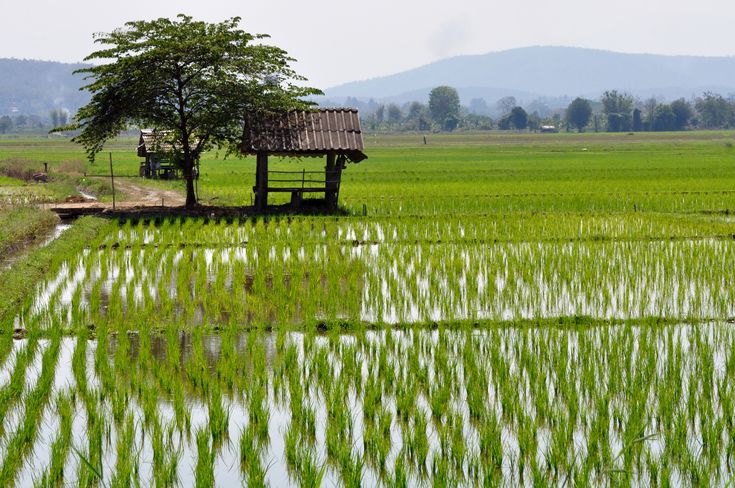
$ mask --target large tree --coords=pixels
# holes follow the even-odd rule
[[[0,117],[0,134],[4,134],[12,129],[13,125],[12,119],[8,116],[7,115]]]
[[[479,115],[486,116],[490,114],[490,110],[484,98],[473,98],[469,104],[469,113],[475,115]]]
[[[520,106],[516,106],[511,110],[510,115],[510,121],[513,127],[517,130],[522,130],[528,128],[528,115],[526,111]]]
[[[406,120],[404,127],[410,130],[419,130],[423,131],[429,129],[431,119],[428,108],[426,105],[414,101],[409,104]]]
[[[676,125],[677,119],[675,114],[670,105],[666,104],[661,104],[656,107],[653,126],[653,131],[672,131],[677,129]]]
[[[240,18],[236,17],[217,23],[205,23],[181,14],[175,19],[127,22],[123,28],[96,36],[95,42],[103,47],[88,56],[85,61],[101,61],[105,63],[80,70],[89,82],[85,88],[92,93],[92,100],[78,112],[76,127],[82,130],[75,140],[83,145],[92,160],[106,142],[130,125],[150,126],[170,132],[169,141],[178,155],[186,180],[187,206],[196,204],[193,180],[193,167],[202,152],[212,147],[236,150],[248,117],[305,107],[304,96],[321,93],[316,89],[298,86],[293,83],[305,80],[289,66],[294,60],[282,49],[262,43],[266,35],[249,33],[240,29]]]
[[[640,132],[643,130],[642,111],[638,108],[634,108],[632,116],[632,130],[635,132]]]
[[[387,119],[389,123],[396,124],[401,121],[403,116],[400,107],[394,103],[390,103],[387,108]]]
[[[582,132],[589,123],[592,115],[592,110],[590,102],[584,98],[578,97],[569,104],[566,113],[566,121],[573,127],[577,128],[578,132]]]
[[[733,106],[721,95],[710,92],[705,92],[702,97],[696,100],[695,106],[699,115],[704,128],[718,128],[727,126],[733,115]]]
[[[673,101],[670,105],[671,109],[674,114],[676,119],[675,126],[675,130],[684,130],[688,125],[693,115],[691,104],[681,97],[680,99]]]
[[[498,100],[496,104],[497,108],[501,115],[505,115],[509,114],[514,107],[518,105],[515,97],[511,96],[507,96]]]
[[[431,90],[429,97],[429,110],[434,121],[444,130],[453,130],[457,125],[460,113],[460,101],[458,93],[455,88],[448,86],[440,86]]]
[[[616,90],[604,92],[601,99],[603,106],[603,110],[607,120],[607,130],[610,132],[617,132],[630,130],[631,124],[631,113],[634,101],[632,96],[626,93],[620,93]]]

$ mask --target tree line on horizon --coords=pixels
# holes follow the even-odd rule
[[[56,108],[49,111],[46,117],[34,114],[30,115],[19,113],[11,115],[4,115],[0,116],[0,134],[29,132],[30,133],[43,132],[58,127],[65,126],[71,120],[71,116],[68,110],[60,108]]]
[[[725,97],[718,93],[706,92],[690,101],[682,98],[664,104],[653,98],[641,100],[628,93],[615,90],[605,91],[598,100],[577,97],[563,109],[551,109],[541,100],[535,100],[527,104],[518,102],[514,96],[506,96],[496,102],[494,112],[483,98],[475,98],[466,106],[462,105],[456,88],[448,86],[439,86],[431,90],[428,104],[415,101],[400,105],[396,103],[380,104],[373,101],[366,103],[349,97],[344,104],[359,108],[363,126],[368,131],[420,131],[493,130],[537,131],[544,127],[554,126],[555,130],[609,132],[678,131],[697,129],[720,129],[735,128],[735,94]],[[74,118],[66,109],[53,109],[45,116],[18,114],[0,116],[0,134],[44,132],[65,125]],[[502,115],[492,117],[491,111]]]
[[[504,97],[497,101],[495,112],[502,114],[495,117],[489,116],[490,107],[484,99],[472,99],[467,107],[461,104],[457,90],[449,86],[439,86],[430,91],[428,104],[415,101],[400,105],[396,103],[380,104],[374,102],[366,104],[350,98],[345,104],[360,107],[363,129],[374,131],[440,131],[469,130],[500,130],[537,131],[544,127],[553,127],[557,130],[607,132],[676,131],[698,129],[723,129],[735,127],[735,96],[725,97],[717,93],[707,92],[690,100],[682,98],[664,104],[653,98],[641,100],[628,93],[615,90],[605,91],[599,99],[594,100],[578,97],[571,101],[566,108],[554,110],[544,106],[542,101],[536,100],[524,106],[511,96]]]

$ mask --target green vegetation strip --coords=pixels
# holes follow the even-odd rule
[[[106,178],[90,178],[86,177],[87,170],[84,162],[80,160],[64,160],[51,165],[46,157],[35,159],[25,157],[11,158],[3,158],[3,154],[0,150],[0,203],[14,205],[21,204],[44,203],[63,200],[70,196],[78,196],[80,190],[104,200],[111,197],[111,189],[110,180]],[[35,181],[38,175],[44,175],[46,179],[42,182]],[[48,174],[44,173],[45,169],[44,162],[48,167]],[[116,197],[121,198],[122,194],[118,192]]]
[[[108,220],[86,217],[77,221],[71,231],[65,233],[46,247],[36,249],[21,259],[10,269],[0,272],[0,283],[4,283],[0,290],[0,324],[4,324],[1,332],[6,333],[12,330],[13,318],[20,307],[32,297],[37,284],[57,271],[61,263],[80,253],[87,246],[94,242],[111,229],[112,224]]]
[[[58,217],[52,212],[34,207],[17,207],[6,209],[0,209],[0,264],[10,255],[16,252],[26,245],[48,235],[53,226],[59,222]]]

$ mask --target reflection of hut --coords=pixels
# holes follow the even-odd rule
[[[241,148],[243,154],[253,154],[257,156],[256,184],[253,189],[256,195],[255,204],[258,209],[266,209],[269,192],[291,192],[291,203],[295,206],[299,205],[305,193],[324,193],[327,207],[336,208],[337,204],[342,172],[347,161],[358,163],[368,157],[363,152],[363,143],[360,123],[357,110],[349,108],[333,108],[302,111],[293,111],[283,115],[251,118],[245,128]],[[326,157],[325,171],[268,171],[268,155],[292,157]]]
[[[146,159],[140,163],[140,176],[148,178],[175,179],[181,177],[181,169],[177,163],[179,153],[170,139],[173,135],[172,131],[152,129],[142,129],[139,140],[137,151],[138,156]],[[195,167],[195,175],[199,174]]]

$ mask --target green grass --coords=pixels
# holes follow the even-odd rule
[[[7,187],[12,187],[23,186],[24,184],[25,183],[21,180],[5,176],[0,175],[0,186]]]
[[[735,209],[735,153],[730,142],[733,132],[710,132],[629,134],[517,134],[509,133],[429,135],[426,146],[418,135],[366,136],[368,161],[346,168],[341,201],[350,213],[345,217],[272,218],[239,222],[165,221],[160,225],[129,223],[105,238],[102,248],[70,263],[88,278],[80,282],[68,268],[59,277],[72,301],[58,289],[48,298],[49,308],[28,307],[22,314],[29,327],[45,330],[62,321],[64,330],[122,320],[134,329],[153,322],[155,328],[207,326],[236,323],[245,326],[344,324],[473,321],[582,316],[619,320],[652,318],[697,320],[728,319],[735,314],[728,295],[735,223],[728,214]],[[212,153],[203,158],[200,191],[205,200],[226,204],[250,203],[253,159],[218,160]],[[51,171],[80,165],[81,149],[65,140],[0,140],[0,158],[48,159]],[[109,144],[118,174],[136,173],[135,139],[122,139]],[[302,162],[273,161],[273,168],[319,167],[321,160],[307,159]],[[88,171],[106,171],[104,163],[85,166]],[[124,266],[131,251],[137,258],[136,266]],[[178,188],[182,182],[151,182],[163,186]],[[644,292],[652,287],[659,291],[651,298]],[[146,272],[155,266],[159,270],[155,278]],[[660,265],[677,273],[660,274]],[[182,247],[192,251],[178,256]]]
[[[47,236],[58,221],[58,217],[52,212],[28,206],[21,206],[0,210],[0,264],[11,254],[20,250],[25,245]]]
[[[68,425],[69,406],[56,413],[45,405],[72,402],[88,430],[76,436],[53,432],[55,457],[46,471],[42,463],[30,472],[45,472],[66,483],[107,481],[194,485],[243,479],[257,486],[293,484],[319,487],[322,483],[355,486],[402,481],[412,484],[453,481],[469,485],[523,484],[531,480],[538,485],[563,485],[568,478],[576,485],[724,485],[730,477],[727,465],[735,460],[733,390],[735,334],[724,323],[697,325],[620,325],[612,327],[501,327],[422,330],[368,330],[346,335],[335,333],[239,333],[229,328],[218,334],[201,333],[129,334],[99,328],[95,342],[87,331],[73,340],[28,341],[17,354],[19,366],[40,358],[42,379],[21,398],[30,402],[27,416],[5,434],[19,451],[27,454],[46,418]],[[186,411],[199,417],[196,424],[177,424],[170,410],[171,388],[184,390]],[[48,374],[63,349],[72,361],[59,361],[57,368],[77,381],[54,395]],[[240,433],[239,440],[218,445],[221,407],[212,400],[224,401],[231,415],[230,434]],[[2,469],[5,482],[16,479],[23,465],[10,456]],[[57,468],[70,453],[69,444],[81,459],[61,474]]]
[[[0,180],[0,205],[5,206],[23,204],[33,204],[62,201],[70,196],[78,196],[80,190],[93,195],[102,201],[111,198],[111,183],[109,179],[87,178],[86,174],[87,170],[85,161],[74,159],[66,159],[53,163],[31,158],[35,154],[21,153],[19,157],[0,157],[0,177],[6,178],[12,184],[4,185]],[[35,181],[34,175],[45,172],[47,165],[46,181],[40,182]]]
[[[642,211],[689,212],[735,210],[735,150],[732,145],[735,134],[731,131],[617,134],[533,134],[489,133],[428,136],[429,144],[423,145],[421,135],[365,135],[367,161],[347,168],[343,175],[341,201],[348,210],[360,215],[365,204],[370,215],[456,215],[512,212],[623,212]],[[222,159],[213,151],[203,157],[199,190],[203,201],[227,205],[251,204],[255,159]],[[20,158],[49,163],[50,167],[70,161],[84,161],[84,154],[79,147],[65,140],[14,139],[0,141],[0,159]],[[137,175],[139,160],[135,153],[137,139],[127,138],[111,142],[94,166],[86,162],[89,174],[109,174],[107,150],[112,153],[116,174]],[[307,158],[301,161],[279,161],[274,157],[270,169],[317,170],[324,167],[323,160]],[[181,182],[157,182],[161,186],[183,189]],[[275,195],[274,202],[284,202],[287,196]]]

